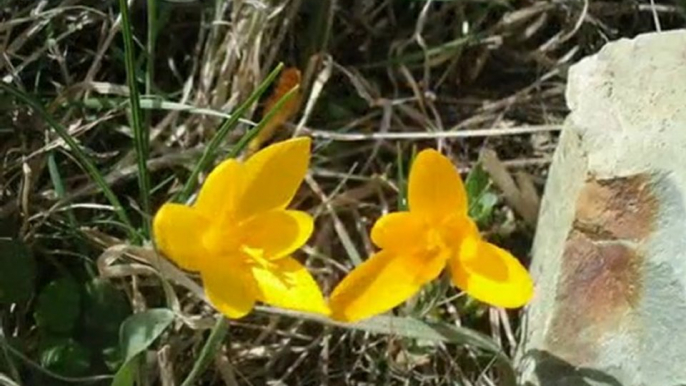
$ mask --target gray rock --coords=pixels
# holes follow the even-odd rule
[[[608,44],[596,55],[585,59],[570,69],[566,98],[572,111],[565,124],[546,187],[534,244],[531,272],[536,282],[536,295],[525,311],[522,343],[518,358],[522,384],[540,386],[619,386],[686,386],[686,30],[642,35],[632,40],[622,40]]]

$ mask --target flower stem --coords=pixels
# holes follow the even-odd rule
[[[229,322],[225,317],[220,316],[211,331],[209,336],[202,349],[199,356],[195,362],[191,371],[181,385],[182,386],[190,386],[194,385],[197,379],[205,370],[223,342],[228,332]]]

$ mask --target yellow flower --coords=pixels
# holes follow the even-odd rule
[[[452,283],[476,299],[496,306],[514,308],[522,306],[533,296],[533,283],[525,268],[510,254],[494,245],[482,240],[475,224],[468,216],[467,195],[460,176],[449,160],[434,150],[424,150],[416,158],[410,172],[408,188],[409,211],[388,214],[377,221],[371,231],[371,239],[381,250],[352,271],[334,290],[329,301],[335,319],[352,322],[385,312],[400,304],[417,293],[422,286],[437,277],[447,265],[451,274]]]
[[[214,306],[229,318],[239,318],[250,312],[256,301],[284,308],[327,314],[329,311],[317,283],[303,266],[289,255],[306,243],[313,230],[313,220],[307,213],[285,209],[294,196],[308,169],[310,142],[309,138],[297,138],[269,146],[253,155],[244,163],[231,159],[224,161],[210,173],[193,206],[169,203],[162,206],[154,218],[154,230],[157,246],[165,255],[186,270],[200,272],[207,296]]]

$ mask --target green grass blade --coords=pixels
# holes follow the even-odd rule
[[[53,151],[48,154],[48,171],[56,193],[58,198],[61,200],[64,200],[66,196],[66,189],[58,166],[55,159],[55,152]],[[72,227],[72,231],[78,229],[78,224],[76,218],[72,209],[70,208],[67,212],[67,217],[69,222]]]
[[[148,158],[149,146],[149,136],[147,128],[143,124],[142,113],[140,105],[140,96],[138,90],[136,78],[136,71],[134,55],[134,48],[131,23],[126,0],[119,1],[122,24],[122,33],[125,51],[125,60],[127,84],[129,88],[129,95],[131,123],[134,134],[134,139],[136,155],[138,167],[138,176],[140,195],[140,205],[144,216],[143,220],[145,237],[150,235],[150,179],[146,164]]]
[[[228,332],[229,325],[228,320],[221,314],[213,327],[207,340],[188,375],[181,385],[182,386],[191,386],[195,385],[199,377],[211,362],[220,348]]]
[[[156,47],[156,41],[158,29],[157,8],[157,4],[158,0],[147,0],[147,43],[146,48],[147,52],[146,56],[146,67],[145,90],[145,95],[150,95],[152,92],[154,80],[154,70]],[[146,122],[149,118],[151,114],[146,114]],[[149,123],[145,126],[149,127]]]
[[[189,198],[196,187],[198,182],[198,177],[202,171],[206,169],[212,162],[220,145],[225,138],[235,127],[245,112],[256,102],[278,75],[283,67],[282,63],[276,67],[258,87],[247,99],[244,103],[240,105],[220,127],[217,133],[211,140],[200,159],[195,166],[180,193],[176,196],[174,201],[184,202]]]
[[[251,140],[255,138],[271,119],[282,109],[284,104],[299,90],[299,86],[295,86],[280,98],[274,106],[254,128],[245,133],[231,149],[228,155],[229,158],[236,158],[245,148],[249,144]]]
[[[365,64],[359,67],[363,69],[368,69],[383,68],[387,66],[406,65],[414,64],[426,60],[432,60],[442,55],[448,55],[460,49],[478,44],[481,40],[485,38],[485,34],[473,34],[455,39],[424,51],[418,52],[413,52],[390,57],[390,58],[382,61]]]
[[[136,232],[122,204],[106,182],[104,177],[85,152],[81,148],[73,137],[69,133],[67,129],[58,122],[36,101],[31,97],[23,92],[5,83],[0,81],[0,89],[10,94],[28,106],[42,118],[60,137],[68,146],[79,164],[102,191],[106,198],[113,207],[120,221],[124,224],[129,236],[133,240],[138,240],[139,236]]]

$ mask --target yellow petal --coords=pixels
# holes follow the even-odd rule
[[[241,225],[241,234],[245,235],[242,244],[249,249],[259,251],[262,257],[271,260],[287,256],[304,245],[311,235],[313,230],[313,218],[305,212],[292,210],[277,210],[256,215]]]
[[[265,265],[253,265],[252,270],[257,286],[257,299],[269,305],[283,308],[328,315],[329,310],[317,283],[304,266],[291,257],[287,257],[269,263]]]
[[[167,257],[184,269],[197,272],[201,260],[207,256],[207,252],[202,243],[203,236],[208,229],[209,221],[197,211],[187,206],[179,204],[167,203],[160,208],[154,217],[153,228],[155,240],[157,247]]]
[[[531,298],[533,294],[533,283],[527,271],[518,260],[508,252],[494,245],[481,240],[477,235],[464,239],[459,253],[449,261],[453,283],[476,299],[495,306],[507,308],[516,308],[525,305]]]
[[[420,245],[426,230],[425,224],[419,216],[408,212],[395,212],[386,215],[377,220],[371,231],[371,239],[379,248],[397,251],[408,251],[416,249]]]
[[[332,293],[329,303],[332,311],[332,317],[338,320],[352,322],[386,312],[397,306],[416,294],[425,283],[437,277],[445,265],[445,258],[441,256],[432,256],[420,253],[397,254],[388,250],[382,250],[372,256],[362,264],[357,267],[341,281]]]
[[[283,209],[289,204],[304,178],[309,164],[311,139],[304,137],[300,137],[271,145],[261,150],[247,160],[244,165],[245,175],[245,184],[236,208],[238,219],[245,219],[255,214],[276,209]]]
[[[226,218],[230,213],[234,211],[235,205],[242,187],[243,165],[234,159],[227,159],[218,165],[208,176],[200,191],[194,206],[197,210],[212,220],[216,220],[219,218]]]
[[[412,165],[409,178],[408,189],[408,198],[410,211],[421,215],[433,222],[441,222],[447,217],[453,215],[466,215],[468,207],[466,191],[457,170],[449,160],[438,152],[432,149],[428,149],[419,153]]]
[[[201,268],[201,274],[205,292],[208,298],[215,308],[227,317],[234,319],[241,318],[251,311],[256,301],[256,286],[249,267],[245,262],[243,256],[231,256],[227,257],[215,257],[207,259],[203,264]]]

